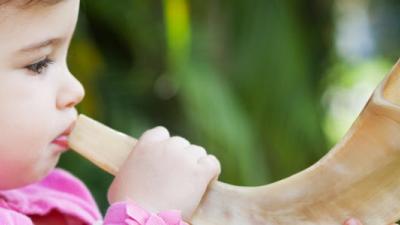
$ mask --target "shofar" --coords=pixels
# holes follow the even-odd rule
[[[242,187],[216,182],[210,185],[204,197],[191,222],[195,225],[283,225],[292,224],[303,225],[320,224],[327,225],[340,224],[347,218],[351,216],[361,219],[365,225],[384,225],[395,222],[400,218],[400,59],[392,70],[374,91],[366,106],[343,139],[328,153],[324,157],[307,169],[280,181],[268,185],[257,187]],[[70,147],[111,174],[115,174],[135,144],[136,140],[126,135],[113,130],[81,114],[70,137]]]

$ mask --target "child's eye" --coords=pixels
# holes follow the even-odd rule
[[[47,57],[46,58],[40,61],[27,66],[25,68],[37,74],[41,74],[45,68],[47,68],[49,64],[55,62]]]

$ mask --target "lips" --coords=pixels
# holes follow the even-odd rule
[[[59,136],[55,138],[52,142],[53,143],[61,147],[63,151],[69,148],[68,141],[68,137],[70,133],[71,133],[73,128],[75,124],[75,121],[73,121]]]
[[[69,148],[68,141],[68,136],[66,135],[60,135],[60,136],[55,139],[54,139],[52,143],[56,144],[63,148]]]

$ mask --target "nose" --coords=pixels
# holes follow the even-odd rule
[[[63,76],[62,83],[59,89],[57,97],[57,108],[61,110],[69,108],[72,108],[82,101],[83,97],[84,97],[85,93],[84,89],[82,85],[70,72],[71,71],[67,71],[66,76]]]

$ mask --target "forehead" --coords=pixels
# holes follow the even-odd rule
[[[56,4],[49,4],[41,3],[33,4],[28,7],[24,7],[18,6],[18,2],[21,3],[21,1],[16,1],[12,0],[10,4],[8,3],[0,6],[0,53],[2,53],[26,46],[34,42],[43,41],[44,39],[58,37],[64,37],[72,34],[75,27],[79,9],[79,0],[67,0],[61,1]]]

